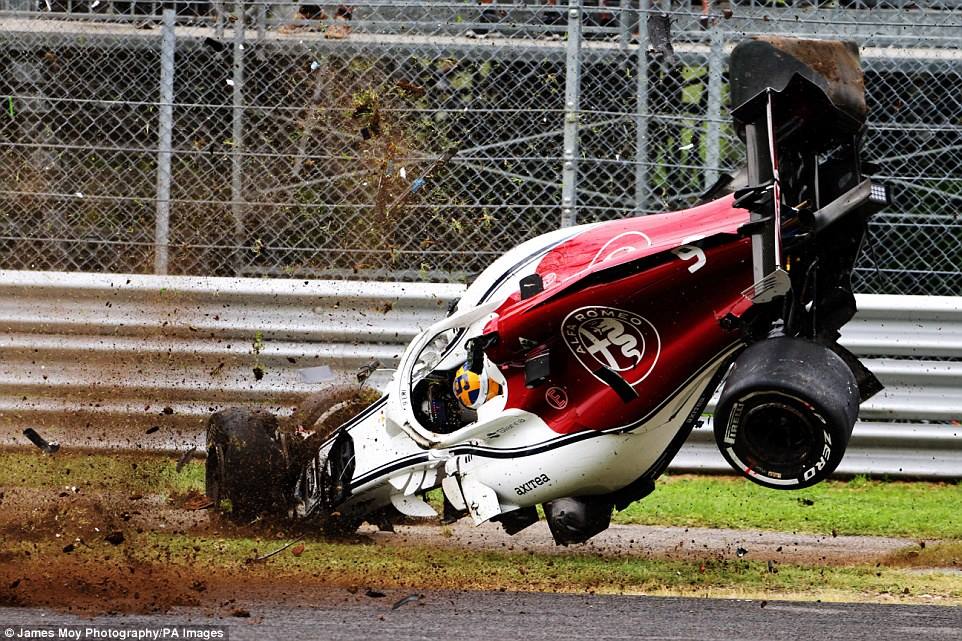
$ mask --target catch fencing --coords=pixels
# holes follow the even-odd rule
[[[734,44],[754,34],[853,39],[861,48],[871,117],[865,151],[868,172],[896,188],[896,204],[875,218],[855,276],[857,290],[866,293],[952,295],[962,294],[962,226],[956,214],[962,195],[962,2],[890,0],[671,2],[664,0],[527,1],[414,0],[320,3],[104,0],[0,0],[0,269],[409,281],[459,281],[468,278],[513,244],[560,226],[686,208],[722,173],[739,167],[744,153],[728,119],[727,55]]]
[[[336,380],[358,384],[357,371],[374,371],[367,384],[379,387],[386,382],[404,348],[417,332],[445,316],[449,303],[461,295],[463,286],[444,284],[104,275],[0,271],[0,408],[0,443],[27,445],[21,430],[31,426],[68,448],[180,449],[203,445],[205,419],[212,411],[235,405],[264,408],[285,416],[307,395]],[[840,473],[962,479],[962,298],[864,295],[858,297],[859,314],[846,326],[842,341],[877,374],[887,389],[864,404]],[[707,426],[696,429],[674,463],[674,470],[728,471]]]

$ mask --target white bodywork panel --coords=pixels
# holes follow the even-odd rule
[[[467,358],[466,341],[481,334],[507,296],[517,292],[520,279],[534,272],[539,260],[554,245],[595,226],[589,225],[555,231],[524,243],[491,264],[468,289],[451,315],[418,335],[405,351],[384,398],[347,427],[355,448],[352,495],[342,506],[368,510],[391,503],[404,514],[419,516],[435,512],[416,495],[441,485],[449,502],[457,509],[467,509],[477,524],[497,515],[565,496],[605,494],[621,489],[653,468],[683,426],[726,354],[677,390],[671,398],[641,424],[630,428],[580,432],[566,436],[553,431],[539,416],[516,408],[505,410],[506,398],[503,393],[478,408],[478,420],[450,434],[435,434],[417,423],[411,397],[413,384],[426,370],[455,368]],[[505,381],[495,367],[490,375]]]
[[[604,494],[618,490],[636,480],[656,463],[687,419],[724,357],[682,387],[661,409],[632,431],[582,432],[563,436],[551,430],[538,416],[518,409],[505,410],[466,428],[472,434],[448,446],[424,447],[416,443],[386,415],[392,406],[389,402],[349,429],[355,444],[355,478],[364,481],[353,487],[354,495],[348,504],[377,497],[377,503],[391,503],[406,515],[417,516],[428,513],[417,502],[416,493],[441,486],[449,501],[458,509],[467,509],[477,524],[502,513],[542,503],[562,496]]]

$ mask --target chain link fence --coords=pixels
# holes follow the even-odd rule
[[[903,0],[743,0],[729,3],[634,0],[475,2],[416,0],[326,3],[70,0],[0,0],[0,268],[107,272],[415,280],[468,279],[510,246],[561,226],[690,207],[721,173],[738,169],[744,153],[728,119],[727,54],[735,43],[756,34],[852,39],[861,47],[871,113],[865,155],[874,162],[871,173],[896,187],[896,204],[871,222],[869,242],[856,275],[858,292],[962,295],[962,225],[957,216],[962,188],[962,1],[910,2]]]

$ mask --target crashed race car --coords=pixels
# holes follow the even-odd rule
[[[581,543],[608,527],[612,512],[649,495],[721,385],[712,426],[721,454],[740,475],[771,489],[802,489],[828,477],[843,458],[861,403],[882,388],[878,380],[836,340],[856,310],[850,278],[870,217],[890,203],[888,188],[864,177],[860,151],[865,130],[866,103],[857,49],[851,43],[764,38],[742,42],[730,56],[732,119],[747,148],[747,167],[724,177],[690,210],[563,228],[518,245],[484,270],[444,319],[419,334],[406,349],[381,398],[363,407],[356,386],[332,387],[309,399],[289,420],[241,409],[222,410],[208,419],[206,492],[236,520],[266,515],[304,520],[324,530],[351,531],[364,521],[384,525],[397,516],[436,516],[424,494],[442,488],[445,520],[469,515],[477,524],[496,520],[512,535],[539,520],[539,504],[557,544]]]

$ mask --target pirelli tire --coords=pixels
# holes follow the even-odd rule
[[[287,456],[275,415],[265,411],[252,411],[242,408],[230,408],[212,414],[208,420],[206,435],[207,441],[207,454],[205,474],[205,490],[208,497],[213,500],[215,510],[228,520],[237,523],[247,523],[263,515],[276,517],[287,515],[290,505],[290,497],[284,482],[288,469]]]
[[[337,504],[345,499],[348,494],[342,480],[353,478],[354,462],[353,441],[346,432],[338,432],[338,428],[362,412],[380,397],[376,390],[361,388],[356,385],[333,385],[304,399],[281,429],[288,436],[287,447],[290,465],[286,484],[295,499],[305,493],[312,495],[319,493],[323,496],[312,512],[317,526],[326,533],[334,535],[347,535],[355,531],[364,520],[363,515],[356,515],[337,509]]]
[[[734,469],[754,482],[773,489],[802,489],[824,480],[835,470],[844,455],[858,413],[859,393],[854,375],[842,358],[825,346],[800,338],[780,337],[761,341],[750,346],[736,359],[717,404],[714,419],[714,436],[722,455]]]
[[[303,469],[340,426],[364,410],[380,396],[376,391],[362,388],[355,385],[334,385],[305,398],[294,411],[292,415],[280,429],[287,437],[287,450],[289,458],[290,474],[287,481],[289,489],[293,489]]]

